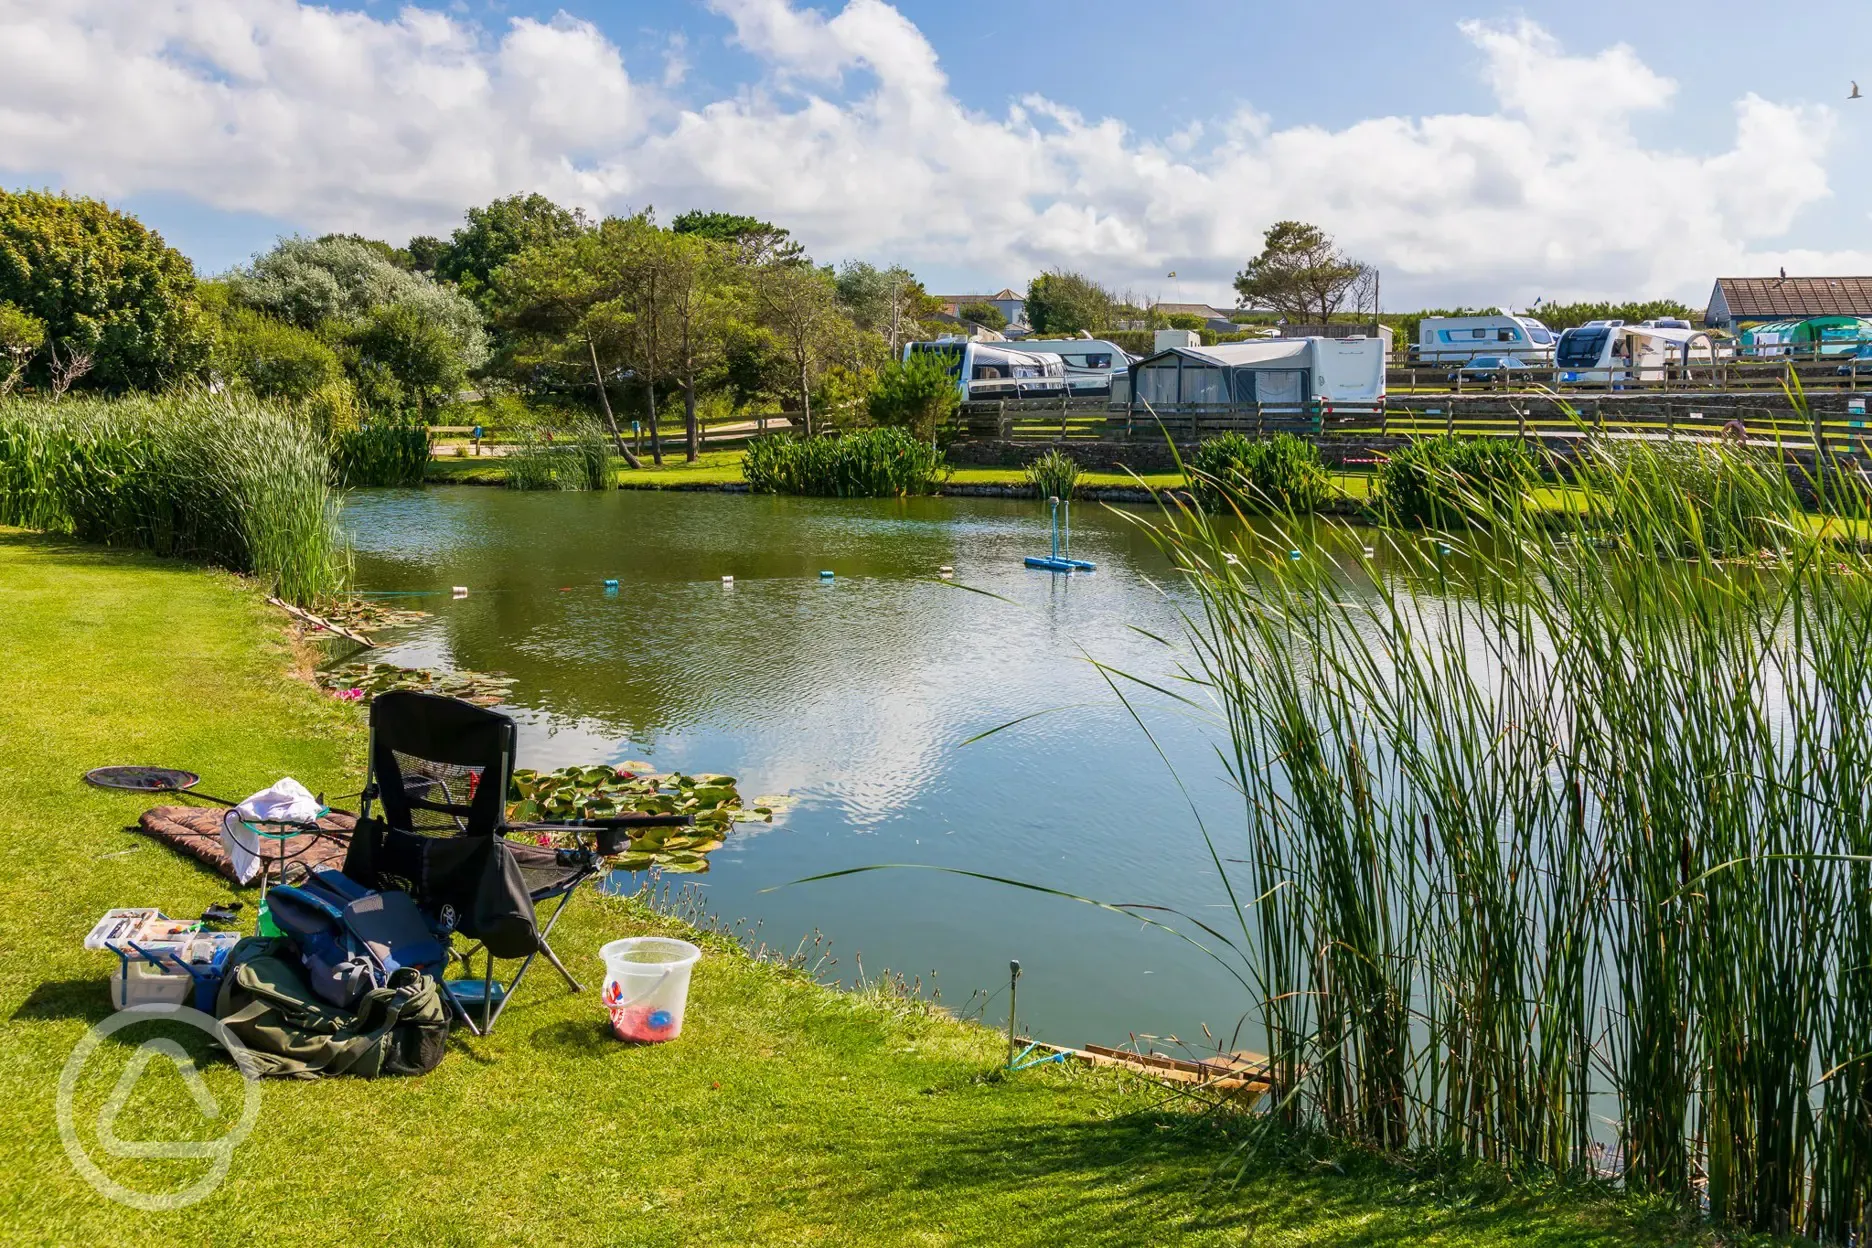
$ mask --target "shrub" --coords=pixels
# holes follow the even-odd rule
[[[933,493],[947,476],[947,467],[936,448],[899,428],[878,428],[851,433],[837,438],[821,437],[797,439],[784,435],[773,435],[751,441],[742,463],[743,477],[754,492],[835,497],[889,497]]]
[[[1381,506],[1399,523],[1444,525],[1510,508],[1523,497],[1538,476],[1537,461],[1527,445],[1516,439],[1434,437],[1416,440],[1389,458],[1379,473],[1376,495]]]
[[[248,308],[229,307],[223,315],[210,361],[214,372],[225,379],[241,381],[260,397],[303,401],[330,384],[342,381],[343,373],[337,353],[316,335]]]
[[[37,384],[47,378],[55,350],[67,364],[75,356],[90,356],[89,385],[108,390],[155,389],[195,374],[207,360],[211,330],[197,299],[195,274],[189,261],[134,218],[114,211],[99,201],[36,192],[0,193],[0,298],[43,322],[47,349],[34,360],[29,378]]]
[[[18,399],[0,402],[0,522],[209,562],[263,578],[274,594],[309,605],[340,592],[348,573],[344,548],[335,526],[326,443],[297,412],[241,394],[189,390],[157,398],[79,399],[56,405]]]
[[[1299,514],[1318,510],[1330,495],[1330,478],[1316,446],[1291,434],[1281,433],[1269,438],[1253,438],[1235,431],[1201,442],[1188,463],[1188,480],[1201,506],[1212,512]]]
[[[1081,469],[1077,461],[1055,448],[1029,462],[1024,469],[1025,480],[1039,499],[1058,498],[1068,501],[1073,495]]]
[[[907,362],[892,362],[879,372],[866,402],[873,425],[907,429],[922,441],[933,441],[938,427],[946,422],[959,406],[960,396],[956,382],[942,361],[932,354],[916,354]]]

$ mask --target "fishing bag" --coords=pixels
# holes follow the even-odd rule
[[[230,954],[215,1013],[246,1048],[262,1076],[314,1079],[330,1075],[421,1075],[435,1068],[445,1054],[450,1019],[434,978],[410,966],[392,971],[386,984],[365,990],[352,1011],[330,1004],[311,989],[288,941],[254,937],[241,941]]]

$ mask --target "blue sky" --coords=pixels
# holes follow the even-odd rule
[[[818,258],[908,262],[934,288],[1019,286],[1040,267],[1065,264],[1144,294],[1221,299],[1262,228],[1285,214],[1316,221],[1381,268],[1400,301],[1484,302],[1592,295],[1703,295],[1716,272],[1867,270],[1869,101],[1846,102],[1872,24],[1872,7],[1838,4],[1799,18],[1770,16],[1760,5],[1630,6],[1590,0],[1564,5],[1238,5],[1151,9],[1097,0],[996,5],[867,0],[818,7],[768,0],[572,3],[349,4],[349,19],[272,0],[139,6],[132,0],[71,0],[71,12],[0,0],[0,182],[106,194],[144,217],[210,272],[236,264],[283,232],[354,228],[392,238],[448,228],[462,206],[516,190],[536,188],[602,212],[654,203],[663,214],[711,204],[760,213],[796,230]],[[117,98],[89,99],[75,88],[80,72],[125,83]]]

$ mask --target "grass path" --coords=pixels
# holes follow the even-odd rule
[[[999,1080],[996,1037],[880,996],[833,993],[708,940],[683,1037],[671,1045],[630,1049],[603,1036],[593,994],[570,995],[540,967],[490,1040],[455,1041],[443,1066],[423,1079],[264,1084],[258,1125],[213,1196],[176,1212],[139,1212],[103,1200],[73,1171],[53,1125],[58,1071],[88,1026],[106,1018],[108,957],[79,947],[94,918],[113,905],[152,904],[183,916],[231,893],[226,883],[126,830],[142,803],[81,785],[81,771],[106,762],[151,762],[200,770],[210,791],[241,795],[288,774],[337,794],[358,785],[362,716],[287,677],[277,621],[247,585],[221,574],[0,529],[0,1049],[0,1242],[95,1244],[1128,1244],[1584,1245],[1683,1242],[1669,1219],[1644,1220],[1624,1204],[1423,1185],[1367,1161],[1306,1168],[1261,1162],[1238,1187],[1205,1186],[1226,1154],[1220,1129],[1161,1104],[1161,1091],[1058,1066]],[[594,981],[601,940],[669,925],[639,905],[585,894],[576,899],[554,941],[579,975]],[[171,1067],[159,1062],[138,1084],[115,1129],[124,1138],[213,1138]],[[107,1044],[78,1087],[78,1135],[100,1157],[93,1124],[130,1050]],[[201,1175],[206,1162],[106,1161],[109,1174],[150,1191],[174,1190]],[[227,1064],[213,1064],[207,1082],[223,1106],[241,1094]]]

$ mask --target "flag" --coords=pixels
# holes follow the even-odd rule
[[[1167,274],[1167,278],[1173,279],[1177,278],[1178,274],[1174,271],[1172,271]]]

